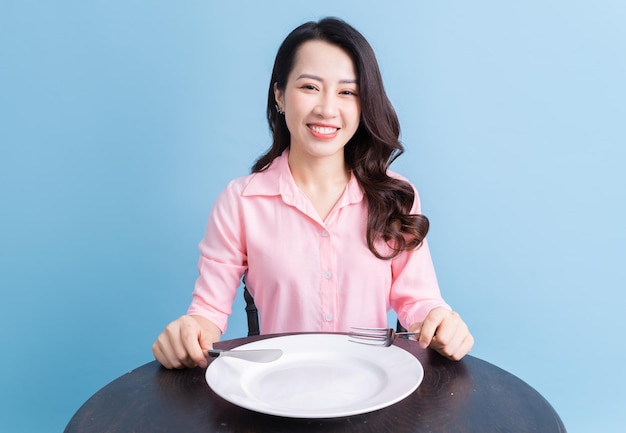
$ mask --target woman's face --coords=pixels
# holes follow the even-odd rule
[[[314,40],[302,43],[296,54],[293,68],[289,75],[284,90],[275,87],[275,96],[278,107],[285,113],[286,123],[291,135],[290,157],[308,158],[343,157],[343,148],[356,131],[359,125],[361,113],[357,72],[349,55],[339,47],[323,41]]]

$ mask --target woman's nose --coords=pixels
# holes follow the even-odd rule
[[[315,113],[326,118],[330,118],[336,116],[338,112],[338,102],[334,96],[326,94],[321,96],[316,107]]]

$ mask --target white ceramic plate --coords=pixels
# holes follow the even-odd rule
[[[396,346],[386,348],[371,346],[350,342],[347,335],[335,334],[300,334],[266,339],[243,345],[239,349],[255,349],[278,348],[284,351],[282,358],[270,363],[256,363],[230,357],[219,357],[210,364],[206,372],[207,383],[218,395],[236,405],[262,413],[295,418],[332,418],[369,412],[394,404],[411,394],[420,384],[424,375],[423,367],[412,354]]]

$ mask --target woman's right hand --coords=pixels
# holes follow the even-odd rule
[[[153,354],[158,362],[168,369],[200,366],[204,368],[208,366],[206,350],[213,348],[213,343],[219,341],[221,334],[220,329],[213,323],[204,317],[185,315],[170,323],[159,336],[152,347]]]

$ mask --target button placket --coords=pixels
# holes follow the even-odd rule
[[[321,278],[321,288],[323,329],[326,331],[334,331],[336,283],[333,273],[333,262],[332,237],[327,229],[322,229],[320,233],[320,238]]]

